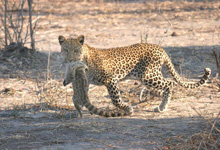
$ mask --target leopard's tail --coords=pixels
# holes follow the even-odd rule
[[[173,64],[172,63],[169,57],[166,54],[165,61],[164,63],[170,74],[172,76],[176,83],[185,88],[193,89],[198,87],[204,84],[207,80],[211,74],[211,69],[207,68],[204,69],[204,74],[202,78],[200,79],[201,80],[195,83],[184,82],[181,78],[180,76],[176,71]]]
[[[130,111],[121,112],[113,111],[109,110],[111,111],[106,111],[98,108],[90,103],[90,101],[87,102],[83,105],[92,113],[100,116],[107,117],[114,117],[127,116],[132,114],[133,113],[133,109]]]

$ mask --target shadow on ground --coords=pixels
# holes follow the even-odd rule
[[[77,148],[84,149],[134,149],[138,148],[143,149],[159,149],[168,144],[173,144],[181,142],[188,137],[196,133],[209,127],[209,126],[205,120],[199,117],[188,117],[166,118],[157,119],[152,113],[151,117],[143,119],[137,119],[135,116],[122,118],[108,118],[94,117],[87,114],[81,119],[74,119],[58,118],[52,113],[48,113],[38,118],[32,118],[13,117],[11,114],[13,110],[8,111],[0,111],[0,126],[1,124],[0,133],[1,136],[0,141],[0,149],[79,149]],[[35,114],[38,115],[39,112]]]

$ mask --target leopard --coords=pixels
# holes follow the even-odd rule
[[[79,61],[73,61],[75,62],[71,62],[66,65],[66,69],[64,77],[63,84],[65,86],[69,84],[70,83],[72,83],[73,90],[74,92],[72,99],[75,107],[77,111],[81,118],[82,118],[82,114],[81,110],[84,105],[90,112],[90,114],[95,114],[104,117],[113,117],[128,116],[132,113],[130,112],[121,112],[113,110],[103,110],[98,108],[91,103],[88,96],[89,86],[88,79],[86,75],[86,71],[88,71],[88,67],[83,62]]]
[[[61,35],[57,37],[61,48],[61,55],[63,58],[64,62],[79,61],[83,61],[87,65],[89,70],[87,74],[88,79],[90,84],[100,85],[104,85],[107,89],[111,100],[114,106],[120,109],[124,110],[128,112],[133,112],[133,107],[122,101],[120,94],[118,83],[121,81],[128,79],[134,79],[139,81],[148,89],[152,89],[159,92],[162,98],[162,100],[159,106],[155,107],[153,111],[156,112],[162,112],[166,110],[171,99],[174,87],[177,85],[189,89],[194,89],[199,87],[207,81],[211,74],[211,68],[205,68],[203,75],[198,82],[184,81],[175,68],[170,58],[166,52],[163,48],[155,44],[145,43],[138,43],[127,46],[111,48],[101,49],[96,48],[92,47],[85,43],[85,36],[81,35],[77,37],[73,37],[67,38]],[[165,66],[169,73],[172,79],[165,78],[162,73],[162,68],[163,64]]]

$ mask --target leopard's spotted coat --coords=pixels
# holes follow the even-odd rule
[[[80,60],[85,62],[89,69],[88,74],[89,82],[94,84],[101,85],[105,85],[107,88],[112,101],[115,106],[121,109],[128,111],[133,111],[132,107],[131,107],[126,104],[121,100],[119,91],[118,86],[118,82],[125,79],[130,78],[135,78],[142,82],[147,88],[157,90],[162,92],[163,99],[160,105],[153,110],[159,112],[166,109],[171,97],[174,83],[176,83],[183,87],[192,89],[196,88],[205,83],[211,73],[211,69],[206,68],[203,76],[200,81],[196,83],[192,83],[184,82],[176,71],[170,59],[167,54],[162,48],[157,45],[145,43],[141,43],[123,47],[112,48],[108,49],[97,49],[90,46],[84,43],[84,36],[82,35],[77,38],[71,38],[67,39],[63,36],[59,36],[59,42],[61,46],[61,52],[66,62],[75,61]],[[163,77],[161,70],[163,64],[164,64],[172,77],[175,81],[171,81]]]

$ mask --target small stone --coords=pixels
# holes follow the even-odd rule
[[[136,83],[135,81],[134,85],[138,85],[137,81]]]
[[[177,36],[179,35],[175,32],[174,32],[170,35],[173,36]]]

